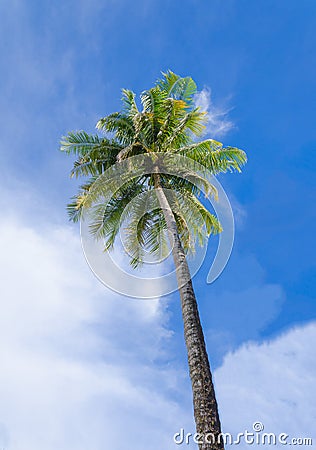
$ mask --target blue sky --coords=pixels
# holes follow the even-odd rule
[[[207,285],[208,259],[194,279],[225,431],[240,432],[259,419],[272,431],[312,436],[315,421],[313,344],[316,340],[314,231],[315,217],[315,179],[314,174],[316,134],[315,119],[316,95],[316,3],[311,0],[270,0],[154,1],[69,1],[41,2],[16,0],[0,4],[0,63],[1,115],[0,158],[2,169],[1,269],[3,276],[1,334],[3,369],[0,373],[0,447],[17,450],[83,449],[124,448],[120,439],[122,426],[131,437],[128,448],[177,448],[171,437],[181,427],[194,431],[178,299],[176,295],[150,302],[129,301],[107,290],[92,276],[80,250],[79,228],[68,223],[64,205],[75,190],[75,182],[68,177],[71,161],[58,151],[59,138],[71,129],[93,131],[97,119],[120,108],[120,88],[127,87],[138,93],[152,85],[164,69],[193,77],[203,95],[213,121],[208,132],[226,144],[246,150],[249,160],[242,174],[223,175],[219,178],[232,203],[236,224],[235,244],[228,266],[215,284]]]

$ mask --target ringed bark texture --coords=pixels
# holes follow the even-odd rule
[[[173,257],[176,269],[178,285],[180,294],[184,327],[184,334],[188,357],[188,362],[193,394],[194,413],[198,437],[200,450],[223,450],[224,446],[221,431],[221,427],[218,410],[209,362],[202,327],[200,321],[197,303],[192,283],[189,269],[179,236],[175,219],[167,198],[159,182],[159,176],[157,173],[156,184],[156,191],[159,202],[165,218],[171,241]]]

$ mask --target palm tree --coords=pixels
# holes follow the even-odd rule
[[[195,107],[194,98],[197,91],[194,81],[189,77],[182,78],[169,70],[152,88],[143,92],[140,97],[143,110],[139,110],[133,91],[123,89],[123,109],[100,119],[96,126],[104,135],[90,135],[82,131],[70,133],[61,141],[61,150],[77,156],[71,172],[72,176],[88,178],[67,208],[72,221],[78,221],[86,210],[92,211],[91,233],[104,241],[105,249],[110,250],[121,227],[124,226],[132,267],[140,266],[145,251],[155,255],[161,254],[167,238],[171,246],[180,296],[190,376],[192,385],[194,412],[197,433],[202,435],[200,449],[224,449],[215,392],[195,295],[187,262],[186,255],[194,250],[196,241],[203,243],[208,235],[222,232],[221,226],[216,217],[207,210],[200,198],[202,192],[216,197],[216,191],[208,175],[235,170],[240,171],[246,160],[246,155],[242,150],[232,147],[225,147],[213,139],[197,140],[205,129],[206,113]],[[113,181],[105,183],[104,173],[113,170],[113,174],[117,173],[117,165],[125,163],[124,174],[128,175],[118,184]],[[155,207],[148,208],[147,192],[153,192],[158,202]],[[179,156],[193,164],[184,163],[179,166],[174,158]],[[136,197],[134,207],[124,216],[127,205]],[[210,439],[202,439],[204,435],[213,436],[214,442]]]

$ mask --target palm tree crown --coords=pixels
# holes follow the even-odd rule
[[[164,213],[159,205],[149,207],[147,193],[159,187],[163,188],[175,219],[180,240],[185,252],[193,251],[197,240],[201,245],[208,235],[219,233],[222,229],[216,217],[207,210],[199,198],[201,193],[216,196],[216,188],[212,185],[209,174],[238,170],[239,172],[247,157],[243,151],[234,147],[225,147],[220,143],[212,139],[197,141],[205,129],[206,113],[195,106],[196,85],[190,77],[182,78],[169,70],[154,86],[140,95],[142,109],[138,108],[133,92],[124,88],[122,92],[122,110],[111,114],[99,120],[96,126],[105,136],[90,135],[83,131],[68,134],[61,142],[61,150],[77,156],[70,175],[88,178],[67,208],[72,221],[78,221],[85,210],[89,209],[92,213],[91,231],[96,237],[104,239],[105,249],[111,249],[118,233],[123,224],[126,235],[127,249],[134,267],[140,265],[145,251],[157,255],[163,253],[168,246],[166,237],[167,227]],[[109,182],[109,176],[106,184],[101,174],[113,172],[112,181],[120,163],[125,170],[120,175],[129,174],[119,184]],[[125,213],[127,207],[134,198],[133,207]],[[181,164],[176,164],[182,156]]]

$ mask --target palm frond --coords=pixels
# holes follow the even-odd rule
[[[164,142],[164,146],[166,149],[171,148],[179,148],[180,146],[184,146],[193,141],[191,133],[196,136],[200,135],[204,131],[205,127],[205,113],[202,113],[197,109],[194,110],[189,112],[183,117],[178,121],[177,125],[172,132],[168,139]]]
[[[130,90],[126,89],[122,89],[123,112],[125,116],[133,118],[135,115],[139,113],[139,112],[135,99],[136,96],[134,92]]]
[[[192,107],[193,97],[197,90],[196,85],[192,78],[188,77],[183,78],[177,75],[170,70],[163,74],[163,79],[158,80],[157,84],[161,90],[165,91],[168,97],[174,98],[178,100],[182,100],[186,103],[186,107],[188,108]]]
[[[115,112],[101,119],[97,123],[96,128],[101,131],[109,133],[114,133],[115,137],[119,143],[126,146],[132,143],[134,138],[135,130],[133,124],[133,120],[128,116],[120,112]]]
[[[84,210],[84,205],[85,201],[89,194],[89,191],[96,179],[96,177],[92,177],[79,187],[79,191],[77,195],[71,198],[72,202],[67,205],[67,210],[70,221],[77,222],[82,218]]]
[[[143,112],[152,113],[157,119],[162,113],[162,107],[167,97],[166,92],[162,91],[156,86],[148,90],[143,91],[140,96],[141,102],[143,106]]]
[[[176,186],[178,181],[181,184],[189,183],[193,185],[207,196],[213,196],[216,200],[218,196],[217,190],[210,180],[211,178],[211,173],[208,168],[199,162],[192,159],[179,157],[171,153],[166,155],[160,167],[161,173],[170,174],[174,177],[174,185]],[[177,179],[182,179],[182,181]]]
[[[93,176],[100,175],[115,163],[118,155],[122,150],[122,146],[114,140],[110,140],[103,138],[100,142],[99,146],[91,148],[85,155],[81,155],[79,159],[75,161],[71,173],[71,177],[89,176]]]
[[[125,247],[131,259],[132,266],[136,267],[142,263],[142,259],[145,253],[148,252],[155,257],[161,257],[162,253],[166,247],[166,236],[164,236],[166,228],[166,223],[156,197],[152,196],[150,192],[144,192],[135,196],[129,208],[124,211],[124,223],[123,227],[125,239],[124,238]]]
[[[98,239],[104,239],[105,245],[105,249],[110,249],[114,244],[115,239],[126,214],[126,209],[130,202],[132,202],[135,196],[138,195],[144,191],[144,187],[136,181],[137,182],[132,182],[125,186],[122,186],[118,191],[113,194],[108,202],[101,202],[92,206],[91,211],[91,217],[90,232]]]
[[[142,116],[143,120],[143,130],[145,137],[146,142],[148,146],[153,145],[157,138],[158,133],[160,132],[161,126],[165,118],[164,105],[166,98],[166,94],[159,89],[157,86],[148,90],[142,92],[140,97],[143,108]],[[141,123],[139,120],[139,124]]]
[[[186,237],[187,241],[185,241],[181,237],[183,246],[193,253],[194,251],[196,240],[202,246],[210,234],[219,234],[222,230],[221,226],[217,218],[207,210],[204,206],[194,195],[183,190],[184,191],[166,191],[166,195],[172,210],[173,210],[175,216],[180,217],[185,224],[187,231]]]
[[[222,144],[211,139],[209,139],[186,147],[178,149],[177,152],[182,155],[188,157],[193,160],[208,168],[213,175],[217,174],[221,172],[233,171],[235,170],[241,172],[241,167],[247,163],[247,157],[244,151],[234,147],[223,147]]]
[[[158,146],[161,150],[165,149],[168,152],[168,148],[172,148],[172,145],[165,145],[165,142],[169,142],[175,134],[177,129],[180,131],[178,133],[177,146],[184,145],[188,144],[191,140],[191,138],[185,130],[179,130],[180,123],[184,120],[187,114],[187,110],[185,102],[181,100],[177,100],[169,97],[165,101],[163,105],[163,119],[161,122],[160,130],[157,136],[157,142]]]
[[[67,136],[65,136],[61,139],[60,146],[60,150],[69,154],[74,154],[84,156],[93,149],[97,148],[101,145],[102,139],[97,135],[90,135],[83,131],[78,131],[76,132],[69,132]]]

